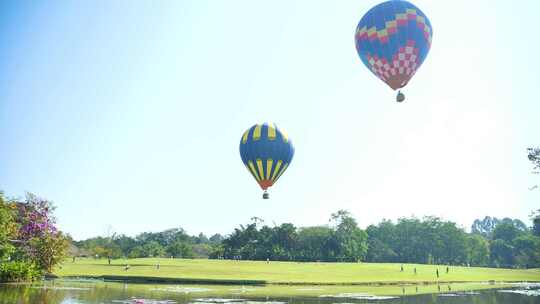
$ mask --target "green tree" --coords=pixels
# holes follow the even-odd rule
[[[520,236],[513,240],[515,262],[517,266],[525,268],[529,268],[540,267],[540,237],[537,237],[530,234],[526,234]]]
[[[116,242],[117,235],[115,231],[113,230],[112,226],[109,226],[106,233],[103,246],[105,250],[104,255],[106,257],[110,259],[120,258],[122,255],[122,251],[120,247]]]
[[[205,244],[209,243],[209,239],[202,233],[201,234],[200,232],[198,236],[193,238],[195,244]]]
[[[475,219],[471,227],[471,232],[474,234],[479,234],[483,236],[483,237],[490,238],[493,231],[493,230],[500,221],[497,218],[493,217],[487,216],[482,219],[483,220]]]
[[[224,239],[224,237],[220,234],[213,234],[209,239],[209,243],[213,245],[220,244]]]
[[[533,165],[533,174],[540,174],[540,147],[531,147],[527,149],[529,162],[530,161]],[[536,185],[528,189],[532,190],[535,189],[539,187],[540,186]]]
[[[0,190],[0,263],[4,260],[11,256],[15,250],[15,246],[10,242],[16,238],[17,231],[17,227],[16,223],[14,219],[14,205],[10,203],[5,199],[4,195]]]
[[[535,211],[537,212],[532,212],[530,216],[531,220],[533,224],[532,231],[533,235],[540,237],[540,209],[539,209]]]
[[[194,254],[191,246],[185,242],[178,240],[171,243],[168,247],[167,245],[166,250],[167,256],[172,256],[176,258],[193,258]]]
[[[497,239],[492,241],[490,245],[490,259],[493,266],[498,267],[510,267],[514,265],[515,261],[513,253],[514,249],[511,244],[502,239]]]
[[[138,244],[146,244],[150,242],[155,242],[159,243],[163,248],[176,241],[193,242],[194,237],[193,239],[186,233],[184,229],[180,228],[174,228],[170,229],[164,231],[155,233],[153,232],[144,232],[136,236],[136,240]]]
[[[186,254],[185,258],[207,258],[209,257],[211,252],[212,252],[212,245],[208,243],[202,243],[198,244],[190,245],[191,251],[192,249],[192,256],[189,256],[189,254]]]
[[[299,229],[298,236],[298,251],[297,255],[300,261],[330,261],[333,257],[333,253],[328,244],[330,243],[334,233],[332,228],[325,226],[316,226],[312,227],[304,227]]]
[[[214,244],[216,245],[211,245],[211,248],[209,254],[209,258],[212,259],[222,259],[224,256],[224,248],[222,244]]]
[[[155,241],[151,241],[146,243],[141,247],[142,258],[143,257],[160,257],[165,256],[165,252],[166,253],[165,249],[159,242]]]
[[[272,259],[279,260],[293,260],[295,256],[295,249],[297,242],[297,237],[296,228],[293,224],[285,223],[272,229],[272,236],[271,240],[272,244],[271,253]]]
[[[106,250],[105,256],[109,258],[115,259],[120,258],[124,255],[123,254],[122,250],[119,245],[112,241],[113,242],[109,242],[105,248]]]
[[[363,260],[366,255],[368,247],[367,239],[368,240],[367,233],[359,228],[356,221],[347,210],[340,210],[337,212],[332,214],[330,219],[335,225],[335,230],[334,234],[336,241],[339,245],[339,249],[337,251],[337,260],[350,262]]]
[[[420,263],[423,259],[428,263],[437,263],[435,264],[449,263],[447,255],[449,254],[448,250],[453,250],[451,245],[445,242],[448,237],[443,234],[447,233],[451,233],[451,231],[445,231],[445,223],[440,218],[432,216],[428,216],[423,218],[420,222],[413,226],[413,238],[416,244],[415,252],[416,256],[420,258]]]
[[[507,222],[502,222],[497,225],[493,231],[493,239],[495,240],[499,239],[504,241],[510,244],[514,239],[524,233],[523,232],[523,231],[518,228],[514,223],[506,221]]]
[[[128,236],[122,234],[122,235],[117,236],[114,240],[114,242],[118,247],[120,249],[122,257],[123,256],[128,256],[129,253],[137,244],[136,240]]]
[[[428,216],[421,220],[417,218],[399,218],[397,224],[394,224],[388,220],[384,220],[377,225],[371,225],[367,228],[368,244],[367,261],[390,262],[433,263],[462,264],[467,260],[467,252],[466,233],[454,223],[449,221],[442,221],[439,217]]]
[[[128,258],[132,259],[133,258],[137,258],[146,257],[144,254],[142,246],[136,246],[132,248],[128,254]]]
[[[274,260],[278,259],[277,256],[284,255],[282,251],[278,248],[273,248],[278,246],[274,244],[275,237],[274,234],[275,233],[274,229],[269,227],[269,226],[264,225],[258,232],[256,240],[251,241],[255,246],[254,259],[259,260],[264,260],[268,258]]]
[[[240,257],[242,259],[255,259],[258,255],[257,251],[261,238],[259,231],[257,227],[258,221],[254,221],[245,227],[242,225],[240,225],[240,229],[236,228],[232,234],[223,241],[224,255],[225,258],[236,258]]]
[[[397,262],[399,258],[398,254],[393,250],[396,243],[396,226],[389,220],[384,219],[377,225],[371,225],[367,227],[366,231],[368,235],[368,250],[366,260],[372,262]]]
[[[455,265],[464,263],[467,259],[467,253],[466,249],[467,245],[467,240],[466,233],[461,229],[457,227],[455,223],[447,221],[443,221],[439,227],[438,236],[439,241],[440,239],[440,247],[442,250],[438,255],[442,263]]]
[[[382,241],[376,238],[372,238],[368,240],[368,249],[366,259],[366,261],[371,262],[396,262],[398,257],[398,256],[391,247]],[[368,233],[369,236],[369,232]]]
[[[432,263],[430,256],[437,255],[433,252],[440,245],[435,233],[434,227],[429,227],[429,230],[418,218],[399,218],[396,227],[396,232],[394,244],[392,244],[392,248],[398,255],[398,262],[423,263]]]
[[[466,237],[466,248],[467,260],[470,265],[475,266],[487,266],[489,263],[490,254],[489,251],[489,242],[485,238],[480,235],[473,234]]]
[[[31,245],[37,252],[35,256],[35,260],[40,267],[48,273],[52,273],[53,267],[61,262],[65,257],[68,247],[68,243],[67,239],[63,236],[61,232],[56,233],[58,234],[45,234],[38,238],[33,238],[29,241]]]
[[[540,147],[531,147],[527,149],[529,162],[530,161],[531,161],[534,167],[533,170],[537,170],[540,169]],[[535,171],[536,173],[539,171]]]

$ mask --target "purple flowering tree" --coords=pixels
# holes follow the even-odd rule
[[[68,244],[66,237],[56,228],[56,221],[52,214],[54,210],[52,202],[41,198],[31,193],[27,193],[25,201],[17,203],[18,214],[16,218],[19,224],[18,239],[20,252],[26,258],[36,263],[43,270],[50,273],[55,265],[59,263],[65,256]]]

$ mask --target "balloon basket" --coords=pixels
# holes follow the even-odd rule
[[[263,194],[262,198],[265,199],[269,199],[269,194],[266,190]]]
[[[398,91],[396,98],[396,101],[399,102],[399,103],[404,101],[405,99],[405,95],[402,93],[400,92],[402,91]]]

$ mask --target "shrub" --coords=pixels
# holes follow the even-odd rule
[[[30,262],[22,261],[11,261],[9,262],[4,262],[0,263],[0,282],[9,282],[32,281],[38,279],[43,275],[39,267],[35,264]]]

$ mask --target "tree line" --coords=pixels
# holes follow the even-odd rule
[[[130,237],[123,234],[109,233],[107,236],[90,238],[85,240],[77,241],[72,241],[71,254],[75,256],[84,256],[100,258],[109,258],[111,259],[122,258],[168,257],[177,258],[208,258],[213,247],[218,245],[223,241],[224,237],[219,234],[215,234],[209,238],[201,233],[196,236],[190,236],[181,228],[174,228],[159,232],[143,232],[134,237]]]
[[[438,264],[520,268],[540,267],[540,210],[531,216],[533,227],[529,227],[520,220],[507,218],[500,219],[488,216],[474,221],[468,233],[454,222],[431,216],[421,218],[411,217],[400,218],[396,221],[383,220],[377,224],[368,226],[365,230],[360,228],[357,222],[348,211],[341,210],[330,215],[329,224],[309,227],[297,227],[290,222],[272,226],[265,225],[262,219],[254,217],[246,225],[241,225],[226,237],[216,234],[209,238],[202,233],[196,236],[190,236],[181,228],[171,229],[160,232],[146,232],[133,237],[113,234],[107,237],[98,237],[72,243],[78,248],[75,255],[116,258],[160,257],[291,261],[356,262],[382,262]]]
[[[518,267],[527,268],[540,266],[540,239],[539,234],[533,234],[539,229],[530,229],[520,220],[507,218],[499,219],[488,216],[481,220],[475,220],[471,227],[471,232],[467,233],[453,222],[445,221],[435,217],[425,217],[421,220],[414,218],[403,218],[394,223],[390,221],[383,221],[377,225],[368,226],[370,252],[367,260],[375,262],[399,262],[479,266],[502,267]]]
[[[223,240],[221,244],[212,251],[211,258],[296,261],[353,262],[361,261],[375,262],[416,263],[502,267],[520,267],[525,268],[540,267],[540,239],[539,228],[540,209],[532,218],[534,224],[531,229],[518,219],[485,217],[481,220],[475,220],[469,233],[455,223],[431,216],[420,219],[413,217],[401,218],[396,221],[384,220],[363,230],[358,227],[356,222],[347,211],[342,210],[331,215],[329,225],[296,228],[292,223],[273,227],[262,225],[260,220],[256,220],[249,224],[241,226]]]

